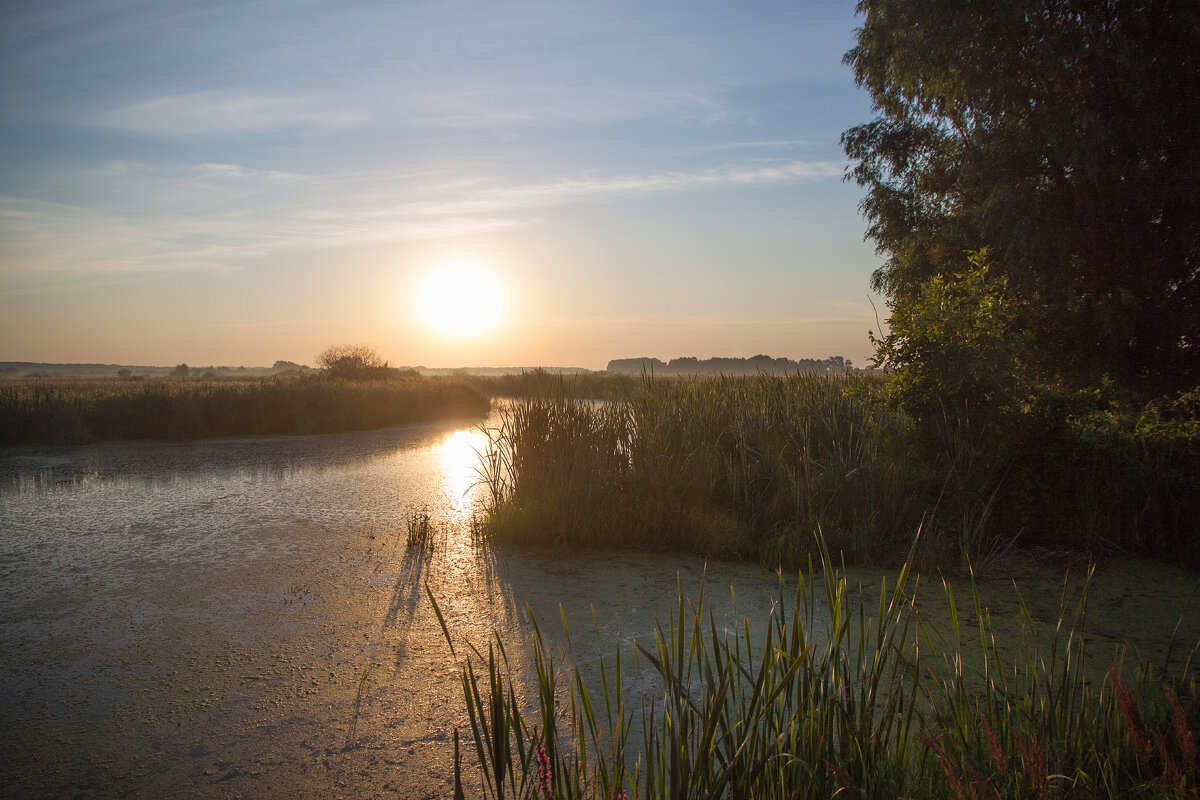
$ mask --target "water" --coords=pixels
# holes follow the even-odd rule
[[[481,498],[475,471],[486,438],[472,422],[324,436],[0,450],[0,708],[4,732],[0,780],[13,797],[120,796],[279,797],[450,796],[453,729],[467,724],[455,663],[424,588],[437,597],[461,657],[468,642],[484,648],[493,631],[501,631],[517,671],[528,670],[528,609],[537,615],[554,648],[588,673],[617,647],[651,639],[655,619],[668,619],[678,587],[694,594],[706,580],[721,623],[765,619],[779,594],[775,575],[750,565],[710,564],[691,556],[604,555],[569,558],[533,553],[482,551],[472,543],[469,521]],[[412,514],[429,513],[439,540],[431,556],[406,551],[405,538]],[[652,697],[657,686],[648,670],[627,667],[628,691]],[[561,632],[560,615],[573,631],[569,651]]]
[[[122,444],[75,448],[8,448],[0,451],[0,783],[11,797],[189,796],[200,797],[450,797],[453,730],[467,723],[454,660],[425,593],[427,586],[441,605],[460,657],[499,630],[518,674],[529,678],[529,609],[565,663],[593,676],[601,657],[651,639],[655,620],[668,620],[679,588],[694,595],[705,582],[720,625],[730,627],[744,618],[761,628],[780,592],[776,575],[749,565],[713,564],[693,556],[593,554],[576,557],[478,549],[470,537],[470,519],[481,499],[475,471],[486,438],[471,422],[314,437],[279,437],[182,444]],[[1098,680],[1112,653],[1133,647],[1128,659],[1177,666],[1200,636],[1196,573],[1158,563],[1118,560],[1105,565],[1093,580],[1088,621]],[[1016,584],[1046,636],[1078,595],[1083,569],[1074,569],[1064,596],[1062,562],[1023,556],[979,587],[1002,650],[1025,644]],[[939,576],[923,578],[918,605],[927,624],[944,629],[949,616]],[[428,512],[438,537],[432,556],[405,550],[408,520]],[[660,689],[650,669],[625,660],[626,690],[634,697],[653,698]],[[853,570],[849,582],[871,588],[890,573],[881,570]],[[559,617],[573,631],[568,649]],[[967,588],[957,581],[961,613]]]

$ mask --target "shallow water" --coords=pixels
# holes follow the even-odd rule
[[[443,610],[459,656],[499,631],[517,674],[529,680],[529,610],[537,616],[553,650],[588,676],[619,647],[652,642],[655,620],[668,620],[680,589],[694,596],[703,584],[719,625],[730,627],[746,618],[760,631],[781,592],[776,575],[751,565],[708,563],[692,555],[558,555],[479,549],[470,537],[470,519],[480,499],[475,470],[485,437],[472,422],[313,437],[280,437],[181,444],[135,443],[72,448],[0,449],[0,713],[3,724],[0,779],[8,795],[26,797],[194,796],[199,797],[450,797],[453,730],[466,724],[457,668],[424,590],[427,585]],[[1104,566],[1092,581],[1088,627],[1097,680],[1118,648],[1134,648],[1129,658],[1177,667],[1200,636],[1196,573],[1156,563],[1119,561]],[[1017,585],[1043,638],[1053,634],[1065,598],[1077,599],[1083,570],[1075,569],[1063,595],[1063,564],[1028,558],[1010,559],[979,587],[1001,650],[1017,652],[1024,641]],[[930,627],[950,636],[945,592],[937,575],[921,579],[917,607]],[[432,555],[406,551],[407,521],[428,512],[437,534]],[[661,691],[651,671],[625,660],[626,690],[635,702]],[[851,570],[851,596],[871,597],[887,570]],[[969,605],[967,585],[954,579],[961,614]],[[978,637],[964,621],[962,641]],[[560,619],[572,630],[568,649]]]
[[[556,651],[566,650],[560,615],[573,631],[567,658],[586,673],[618,646],[651,639],[655,619],[669,618],[678,587],[694,594],[704,582],[720,621],[765,620],[779,592],[775,575],[750,565],[710,564],[691,556],[604,555],[568,558],[532,553],[482,551],[472,543],[469,521],[479,499],[475,470],[485,438],[472,422],[324,436],[226,440],[185,444],[135,443],[72,448],[0,449],[0,703],[5,738],[0,779],[10,796],[399,797],[450,796],[453,729],[466,723],[457,669],[424,588],[435,594],[455,642],[485,647],[493,630],[501,631],[516,670],[528,669],[529,607]],[[429,513],[438,536],[432,556],[406,551],[407,522],[414,513]],[[657,687],[648,672],[626,667],[628,692],[650,695]]]

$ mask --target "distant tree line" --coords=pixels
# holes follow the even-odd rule
[[[749,358],[729,357],[716,357],[702,360],[695,357],[678,357],[665,362],[657,358],[642,357],[610,360],[607,367],[608,373],[625,374],[684,375],[719,375],[793,374],[800,373],[823,374],[839,374],[854,370],[851,360],[836,355],[825,359],[799,359],[775,358],[761,354]]]

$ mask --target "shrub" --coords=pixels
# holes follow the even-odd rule
[[[355,345],[338,345],[329,347],[316,357],[316,362],[330,378],[345,380],[365,380],[385,378],[389,375],[388,363],[369,345],[359,344]]]

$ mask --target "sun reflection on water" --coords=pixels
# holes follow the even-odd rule
[[[480,480],[481,453],[485,452],[489,443],[486,434],[479,428],[457,430],[450,434],[438,445],[437,450],[442,467],[444,491],[450,500],[453,515],[461,519],[468,517],[476,507]]]

